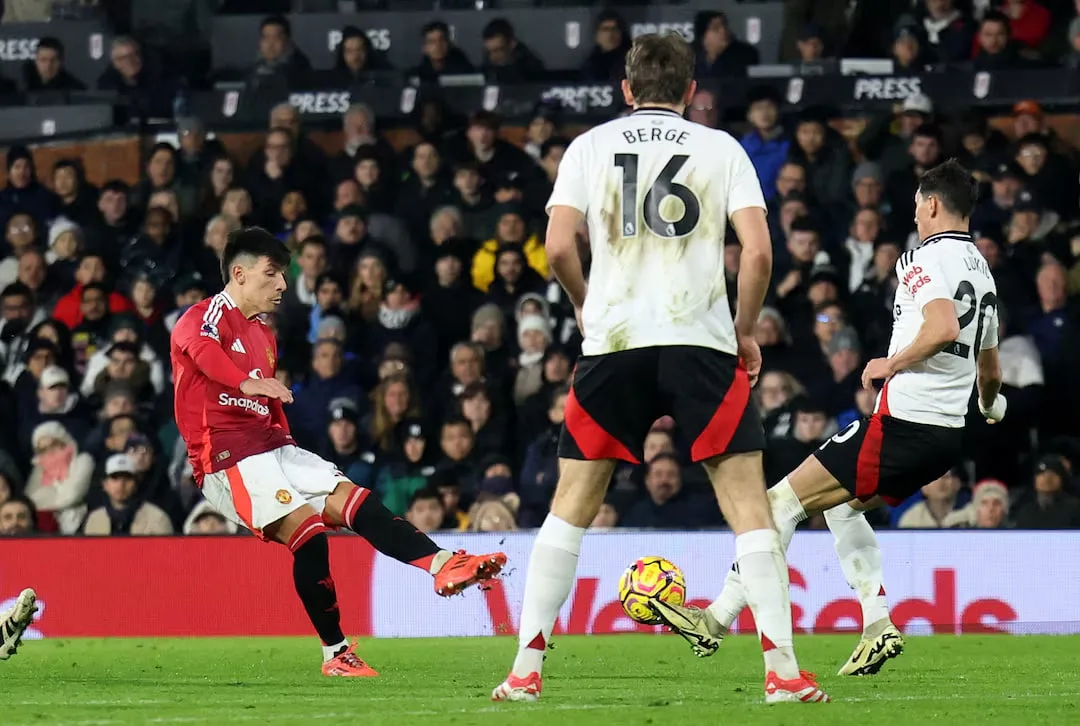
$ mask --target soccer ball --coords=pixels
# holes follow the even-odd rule
[[[686,587],[683,573],[675,564],[661,557],[650,556],[638,559],[623,573],[619,583],[619,595],[624,612],[634,621],[648,625],[657,625],[661,622],[653,613],[647,603],[653,598],[672,605],[682,605],[686,598]]]

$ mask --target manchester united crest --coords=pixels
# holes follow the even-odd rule
[[[291,494],[287,491],[283,489],[279,489],[275,495],[276,500],[281,504],[285,505],[289,504],[292,500]]]
[[[274,370],[275,362],[275,356],[273,352],[268,346],[265,351],[268,363],[268,365],[271,370]]]

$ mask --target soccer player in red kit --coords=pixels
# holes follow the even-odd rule
[[[276,338],[258,316],[275,310],[286,287],[284,272],[291,260],[287,248],[262,228],[246,228],[231,233],[221,258],[225,291],[194,305],[179,318],[170,340],[175,392],[175,419],[186,444],[196,480],[208,502],[224,515],[266,540],[285,544],[294,555],[293,574],[296,591],[323,645],[323,674],[331,676],[376,676],[376,672],[357,656],[341,630],[335,586],[329,567],[327,528],[349,527],[382,553],[432,573],[437,593],[447,597],[498,574],[507,560],[503,553],[476,555],[446,551],[401,518],[395,517],[370,490],[354,485],[333,464],[295,445],[282,406],[292,401],[291,391],[276,379]]]

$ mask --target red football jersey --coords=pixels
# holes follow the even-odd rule
[[[229,294],[223,291],[190,307],[179,319],[172,332],[170,347],[174,381],[175,417],[179,432],[187,447],[196,483],[200,485],[206,473],[227,469],[246,457],[293,443],[280,401],[243,395],[238,387],[245,379],[273,378],[276,368],[276,341],[270,329],[260,320],[245,318]]]

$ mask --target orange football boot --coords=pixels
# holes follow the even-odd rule
[[[453,554],[436,574],[434,584],[437,594],[446,597],[461,593],[465,589],[475,584],[492,579],[500,573],[508,558],[502,552],[480,555],[470,555],[462,549]]]
[[[372,677],[380,675],[364,661],[354,653],[358,644],[354,642],[345,650],[322,665],[322,673],[327,676],[354,677]]]

